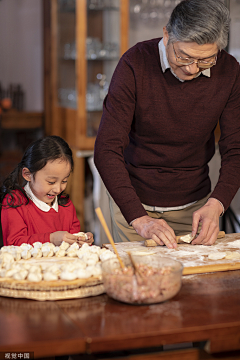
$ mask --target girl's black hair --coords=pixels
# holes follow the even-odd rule
[[[59,136],[47,136],[32,143],[26,150],[21,161],[8,177],[4,181],[0,191],[0,196],[1,206],[5,196],[8,194],[7,205],[9,207],[15,208],[29,203],[29,200],[23,188],[27,181],[22,176],[22,169],[26,167],[34,177],[37,171],[41,170],[46,165],[48,161],[53,161],[61,158],[69,162],[71,166],[71,172],[73,169],[73,163],[72,152],[68,144]],[[69,196],[62,193],[58,195],[58,204],[62,206],[66,205],[69,200]],[[20,191],[20,196],[18,196],[14,190]]]

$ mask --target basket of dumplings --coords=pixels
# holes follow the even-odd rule
[[[101,262],[108,259],[117,257],[114,253],[109,250],[93,245],[83,244],[81,248],[77,243],[70,245],[63,241],[60,246],[56,246],[51,243],[46,243],[36,242],[32,245],[28,244],[23,244],[20,246],[5,246],[0,249],[0,295],[4,296],[20,298],[26,298],[38,300],[55,300],[76,298],[80,298],[99,295],[105,292],[104,286],[102,280],[102,267]]]

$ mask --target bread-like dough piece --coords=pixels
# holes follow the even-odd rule
[[[62,249],[66,251],[69,247],[70,246],[69,243],[68,243],[64,241],[63,241],[60,246],[60,249]]]
[[[77,250],[70,250],[72,251],[67,251],[66,254],[68,257],[73,257],[71,258],[76,257],[77,257]]]
[[[54,244],[50,242],[45,242],[47,243],[43,243],[42,246],[42,251],[44,247],[47,247],[51,249],[52,250],[56,249],[55,248],[55,245]]]
[[[61,273],[60,266],[56,264],[55,264],[48,266],[45,270],[45,272],[51,272],[57,275],[59,275]]]
[[[41,266],[39,265],[31,265],[29,269],[28,268],[29,273],[34,273],[32,272],[37,273],[41,273],[42,271]]]
[[[113,251],[107,250],[101,254],[100,255],[101,262],[102,261],[112,258],[116,258],[117,256],[112,252]]]
[[[20,252],[16,249],[13,248],[11,252],[10,253],[14,256],[14,260],[17,261],[19,261],[21,258],[21,252]]]
[[[232,251],[234,252],[228,251],[226,253],[226,257],[224,258],[229,259],[240,259],[240,253],[237,251]]]
[[[90,250],[90,246],[86,243],[84,243],[81,247],[82,250],[86,250],[89,251]]]
[[[91,277],[91,272],[86,269],[79,269],[75,271],[77,278],[81,279],[85,279]]]
[[[208,255],[208,259],[213,260],[219,260],[225,258],[226,254],[226,252],[213,252]]]

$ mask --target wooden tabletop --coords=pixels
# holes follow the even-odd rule
[[[95,297],[62,301],[44,302],[0,297],[0,352],[34,352],[34,357],[40,357],[89,352],[103,352],[115,350],[141,348],[188,342],[208,341],[207,346],[209,352],[219,352],[231,350],[240,350],[240,270],[207,274],[184,276],[181,291],[172,299],[164,303],[147,306],[129,305],[110,299],[106,294]]]

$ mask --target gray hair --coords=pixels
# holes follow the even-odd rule
[[[230,23],[229,11],[221,0],[183,0],[175,7],[166,26],[169,36],[169,43],[178,41],[185,42],[194,42],[199,45],[216,43],[220,51],[227,46]]]

